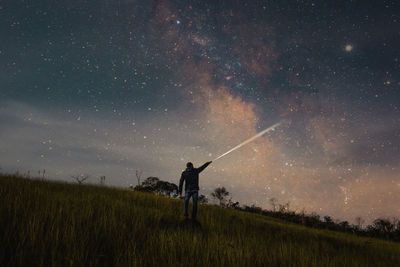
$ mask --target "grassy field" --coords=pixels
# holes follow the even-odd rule
[[[0,266],[195,266],[400,266],[400,244],[373,239],[364,238],[342,233],[306,228],[263,216],[209,205],[200,205],[198,222],[185,221],[182,216],[182,201],[149,194],[97,186],[61,183],[18,178],[2,175],[0,179]]]

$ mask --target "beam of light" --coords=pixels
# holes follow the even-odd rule
[[[274,125],[269,127],[262,131],[258,133],[254,136],[246,140],[228,151],[214,159],[213,161],[215,161],[223,157],[237,149],[238,149],[243,146],[252,141],[260,137],[266,133],[273,130],[281,124],[281,122],[275,124]]]

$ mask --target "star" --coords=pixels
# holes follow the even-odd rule
[[[349,44],[346,44],[345,49],[346,52],[351,52],[353,49],[354,48],[353,45]]]

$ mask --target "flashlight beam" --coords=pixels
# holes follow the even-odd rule
[[[277,123],[256,134],[256,135],[248,139],[231,149],[213,160],[214,161],[215,161],[223,157],[237,149],[238,149],[243,146],[252,141],[260,137],[266,133],[273,130],[281,124],[281,122],[280,122],[278,123]]]

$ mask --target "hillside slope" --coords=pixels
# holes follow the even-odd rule
[[[364,238],[342,233],[306,228],[267,217],[209,205],[203,205],[199,207],[198,223],[182,220],[182,201],[149,194],[90,185],[79,185],[26,179],[2,175],[0,181],[0,266],[108,266],[112,265],[119,266],[400,266],[400,244],[381,240]]]

